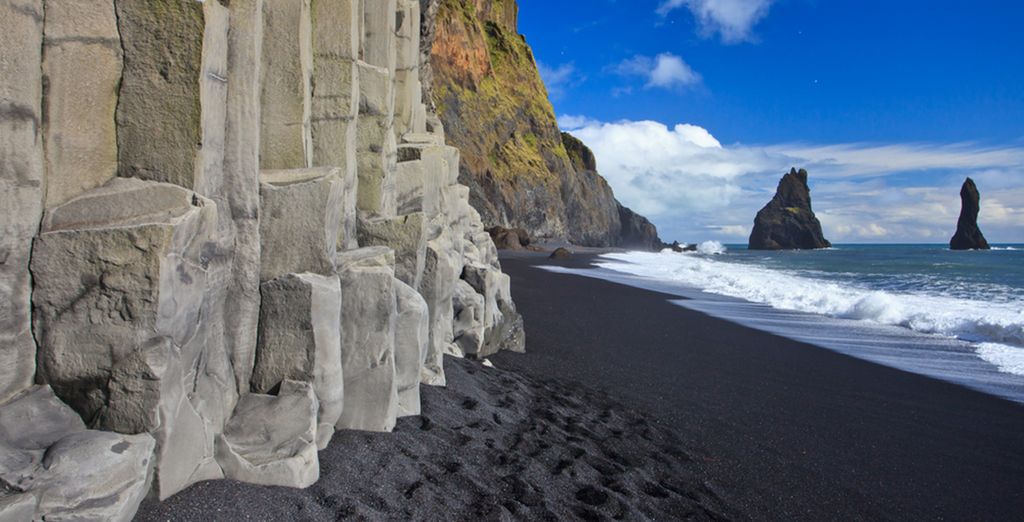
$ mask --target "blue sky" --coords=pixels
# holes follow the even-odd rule
[[[520,28],[533,48],[564,130],[577,134],[595,150],[601,170],[624,203],[652,217],[666,239],[744,241],[754,214],[770,197],[778,178],[791,165],[809,169],[815,208],[833,242],[944,242],[952,235],[959,209],[958,186],[968,174],[976,179],[983,196],[981,226],[992,242],[1024,242],[1024,2],[923,0],[520,0]]]

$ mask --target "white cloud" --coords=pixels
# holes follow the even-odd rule
[[[734,43],[751,40],[753,27],[768,14],[773,0],[663,0],[657,10],[658,14],[665,16],[672,11],[685,7],[691,12],[700,25],[701,33],[708,37],[718,33],[724,43]]]
[[[655,121],[626,121],[606,123],[583,117],[561,116],[560,125],[584,141],[594,151],[600,172],[607,178],[622,203],[654,220],[666,240],[696,241],[708,238],[742,242],[757,211],[771,198],[780,176],[792,166],[808,168],[815,210],[832,242],[888,242],[947,241],[954,231],[959,209],[959,189],[965,175],[975,178],[982,193],[981,227],[992,242],[1024,241],[1024,146],[988,147],[966,143],[950,144],[832,144],[722,145],[709,131],[696,125],[681,124],[670,127]]]
[[[643,77],[646,81],[645,88],[679,89],[696,86],[702,83],[702,76],[695,71],[681,58],[671,53],[663,53],[654,57],[638,56],[625,60],[614,67],[614,71],[622,75]]]
[[[582,83],[586,79],[576,71],[574,63],[567,63],[552,67],[542,62],[538,62],[537,65],[540,76],[548,91],[549,95],[552,99],[559,99],[565,95],[566,90]]]

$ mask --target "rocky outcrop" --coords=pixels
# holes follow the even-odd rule
[[[646,218],[617,203],[617,209],[621,226],[621,231],[617,246],[645,250],[660,250],[665,246],[658,235],[656,227]]]
[[[561,260],[568,259],[572,257],[572,252],[567,249],[563,247],[558,247],[549,255],[549,259],[556,259]]]
[[[389,431],[398,416],[419,414],[419,385],[445,383],[442,354],[483,357],[502,349],[522,350],[525,335],[494,245],[459,178],[460,153],[446,144],[441,123],[422,100],[420,0],[338,1],[248,0],[185,2],[178,0],[13,0],[0,7],[0,193],[0,421],[0,519],[128,520],[146,494],[163,499],[198,481],[221,478],[302,488],[318,480],[318,453],[339,429]]]
[[[979,228],[977,220],[980,209],[980,195],[973,180],[968,177],[963,184],[960,192],[961,200],[961,212],[958,220],[957,229],[950,241],[950,250],[988,250],[990,246]]]
[[[540,240],[566,240],[579,245],[644,247],[649,241],[623,235],[624,228],[631,233],[642,227],[637,223],[623,223],[611,186],[598,174],[593,154],[576,138],[560,132],[530,47],[517,31],[518,6],[514,0],[423,0],[426,11],[436,16],[436,31],[425,35],[424,48],[430,47],[429,68],[434,81],[431,95],[450,141],[462,151],[460,181],[470,188],[470,201],[488,227],[523,228],[530,237]]]
[[[495,226],[487,229],[487,231],[490,235],[496,246],[499,250],[523,250],[530,246],[531,240],[527,231],[521,228],[513,229],[509,229],[499,226]]]
[[[798,171],[794,168],[780,180],[776,193],[772,200],[758,212],[749,241],[749,250],[815,249],[831,247],[831,243],[824,238],[820,224],[811,207],[810,191],[807,183],[808,175],[804,168]]]

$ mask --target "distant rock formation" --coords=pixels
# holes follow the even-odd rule
[[[820,223],[812,210],[806,170],[802,169],[798,171],[794,168],[780,180],[776,194],[770,202],[758,212],[750,238],[748,248],[754,250],[818,249],[831,247],[831,243],[824,238]]]
[[[422,0],[426,16],[436,16],[435,31],[424,31],[423,49],[431,48],[429,66],[424,68],[424,77],[433,79],[428,104],[435,104],[450,144],[460,148],[462,160],[459,181],[470,187],[470,201],[487,227],[523,228],[535,239],[563,240],[584,246],[644,248],[657,233],[646,220],[629,212],[626,222],[609,183],[598,174],[593,153],[578,139],[559,131],[554,112],[531,50],[517,29],[518,7],[514,0]]]
[[[563,247],[559,247],[552,252],[549,256],[549,259],[568,259],[572,257],[572,252],[567,249]]]
[[[616,202],[618,211],[621,230],[618,241],[615,246],[626,248],[634,248],[646,250],[661,250],[664,246],[658,235],[656,227],[645,217]]]
[[[490,235],[496,246],[499,250],[522,250],[528,248],[531,242],[529,235],[523,228],[509,229],[498,226],[487,228],[486,230]]]
[[[956,232],[950,241],[950,250],[986,250],[991,248],[978,226],[977,220],[980,209],[980,195],[974,181],[968,177],[963,184],[960,192],[962,205]]]

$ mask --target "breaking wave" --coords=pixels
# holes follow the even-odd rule
[[[632,252],[603,255],[597,263],[602,268],[626,274],[675,282],[707,292],[769,305],[775,308],[904,327],[921,333],[942,335],[978,344],[979,355],[1006,371],[1024,374],[1024,300],[1017,298],[1001,302],[982,301],[921,293],[902,293],[864,288],[840,282],[817,279],[780,270],[720,261],[713,257]]]

